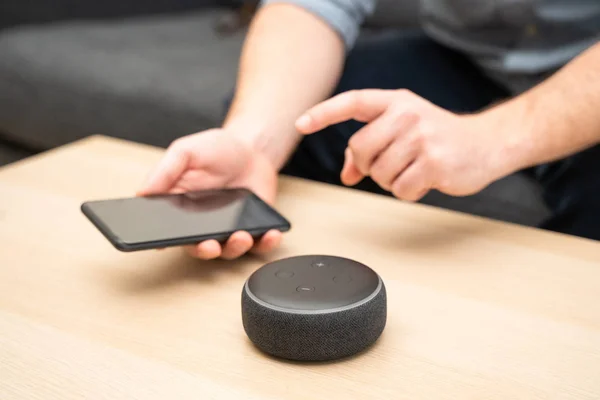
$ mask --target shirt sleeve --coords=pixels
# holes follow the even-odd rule
[[[343,40],[347,49],[351,49],[354,45],[359,34],[360,28],[365,19],[373,13],[377,0],[261,0],[261,5],[265,5],[275,3],[284,3],[293,4],[303,8],[321,18],[339,34]]]

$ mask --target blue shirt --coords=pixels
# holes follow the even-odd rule
[[[420,0],[420,24],[429,36],[440,43],[465,54],[483,69],[488,76],[516,93],[526,90],[552,74],[582,52],[600,40],[600,0]],[[376,0],[262,0],[263,4],[278,2],[292,3],[302,7],[323,19],[342,37],[348,50],[354,46],[363,22],[375,10]]]

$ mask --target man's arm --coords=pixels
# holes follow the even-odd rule
[[[523,168],[566,157],[600,142],[600,69],[600,43],[578,57],[553,76],[521,96],[477,114],[457,115],[441,108],[410,92],[403,90],[365,90],[343,93],[313,107],[297,120],[296,125],[299,131],[305,134],[312,134],[330,125],[351,119],[368,123],[350,139],[341,176],[342,182],[352,186],[368,175],[384,189],[405,200],[418,200],[433,188],[450,195],[463,196],[476,193],[494,181]]]
[[[547,80],[525,93],[507,102],[492,108],[474,117],[499,134],[504,134],[515,139],[508,146],[508,156],[516,162],[512,170],[517,170],[563,158],[600,143],[600,42],[572,61]]]
[[[294,121],[302,112],[329,96],[334,89],[341,74],[347,48],[353,44],[359,25],[373,7],[373,1],[347,0],[326,1],[322,0],[267,2],[259,10],[252,23],[242,52],[235,96],[224,125],[226,129],[252,145],[255,149],[266,154],[278,170],[282,167],[298,142],[299,136],[294,127]]]

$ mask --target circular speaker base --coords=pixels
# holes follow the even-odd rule
[[[382,280],[371,268],[355,261],[340,257],[316,255],[287,258],[267,264],[254,272],[246,282],[242,292],[242,319],[244,328],[251,341],[262,351],[276,357],[299,361],[326,361],[347,357],[361,352],[377,341],[385,327],[387,315],[387,303],[385,286]]]

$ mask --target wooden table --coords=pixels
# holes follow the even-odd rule
[[[88,199],[133,195],[148,171],[162,155],[158,149],[100,137],[93,137],[0,169],[0,400],[59,399],[343,399],[600,399],[600,247],[598,243],[486,220],[350,190],[283,178],[278,207],[294,224],[279,250],[264,259],[246,258],[233,262],[202,262],[188,258],[178,249],[123,254],[113,249],[80,213],[79,204]],[[252,347],[241,326],[240,299],[242,284],[251,272],[270,259],[309,253],[343,255],[366,263],[381,273],[389,292],[389,322],[379,342],[369,352],[341,362],[322,364],[298,364],[267,358]]]

